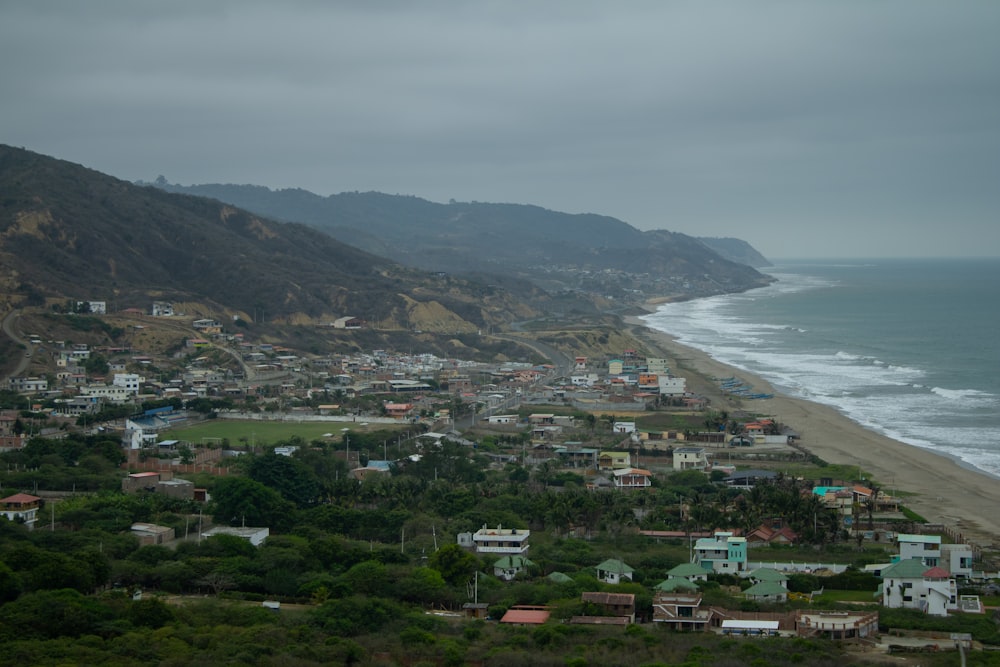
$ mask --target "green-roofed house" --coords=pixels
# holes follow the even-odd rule
[[[940,567],[928,567],[918,558],[912,558],[895,563],[882,570],[882,605],[891,608],[907,608],[918,609],[929,615],[946,616],[950,610],[958,610],[958,598],[956,581],[947,570]]]
[[[694,592],[698,591],[698,586],[691,581],[682,577],[671,576],[654,586],[654,590],[668,592]]]
[[[534,566],[533,562],[523,556],[514,555],[512,556],[503,556],[494,563],[494,575],[506,581],[510,581],[514,579],[517,574],[524,571],[529,567]]]
[[[692,582],[697,581],[707,581],[709,570],[696,563],[682,563],[669,570],[667,574],[672,577],[680,577]]]
[[[626,579],[631,581],[633,577],[634,569],[620,560],[616,559],[608,559],[596,566],[598,579],[610,584],[617,584]]]
[[[752,571],[747,577],[755,583],[771,582],[779,584],[787,590],[788,577],[779,571],[772,568],[765,568],[761,567]]]
[[[753,600],[763,602],[786,602],[788,593],[787,589],[779,583],[771,581],[763,581],[753,585],[742,593],[747,600]]]
[[[569,583],[574,582],[572,578],[564,573],[560,572],[553,572],[546,577],[554,583]]]

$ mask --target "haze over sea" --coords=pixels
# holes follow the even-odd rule
[[[745,293],[661,305],[656,312],[643,318],[648,326],[674,336],[679,342],[706,352],[715,359],[763,377],[782,393],[833,406],[854,421],[894,439],[953,457],[986,473],[1000,475],[1000,259],[868,259],[835,261],[791,261],[763,270],[779,280],[773,285]],[[744,402],[752,410],[755,402]]]

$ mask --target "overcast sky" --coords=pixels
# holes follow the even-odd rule
[[[528,203],[568,212],[592,212],[615,216],[638,228],[744,238],[768,257],[1000,255],[1000,2],[896,0],[587,2],[580,0],[371,2],[172,0],[168,2],[0,0],[0,142],[67,159],[127,180],[165,178],[181,184],[216,182],[304,188],[319,194],[372,190],[445,200]]]

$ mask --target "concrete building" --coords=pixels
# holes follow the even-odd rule
[[[706,451],[703,447],[682,447],[674,450],[673,455],[673,468],[676,470],[705,470],[709,465],[708,459]]]
[[[38,514],[41,504],[41,498],[29,494],[19,493],[0,499],[0,514],[8,520],[22,523],[32,530],[38,519]]]
[[[495,528],[489,528],[484,524],[482,528],[476,531],[472,536],[472,540],[476,553],[480,554],[503,555],[523,555],[528,552],[529,546],[527,542],[530,536],[530,530],[524,529],[504,529],[499,525]]]
[[[928,567],[918,557],[894,563],[880,572],[883,580],[881,591],[882,604],[887,607],[916,609],[930,615],[945,616],[951,611],[958,609],[958,599],[956,582],[947,571],[938,566]]]
[[[746,570],[747,556],[747,542],[746,538],[734,536],[732,532],[716,532],[712,538],[702,538],[696,541],[694,548],[694,558],[696,563],[707,570],[723,573],[737,574]]]

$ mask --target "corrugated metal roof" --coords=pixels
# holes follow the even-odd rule
[[[505,613],[500,622],[502,623],[525,624],[544,624],[549,618],[551,613],[547,610],[538,610],[510,609]]]

